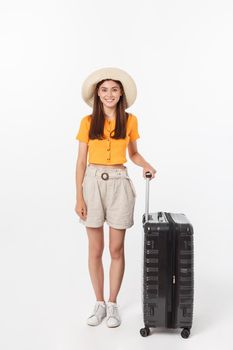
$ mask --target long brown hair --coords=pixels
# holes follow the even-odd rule
[[[103,105],[98,95],[98,90],[100,86],[103,82],[108,80],[112,80],[117,83],[120,87],[122,95],[121,95],[116,107],[116,118],[115,129],[110,133],[112,134],[114,131],[114,135],[110,135],[113,139],[121,139],[126,137],[126,126],[129,114],[125,110],[127,107],[127,102],[124,90],[122,83],[118,80],[109,79],[105,79],[99,82],[98,82],[95,88],[94,93],[94,100],[93,109],[89,133],[89,139],[104,139],[103,133],[104,131],[105,115]]]

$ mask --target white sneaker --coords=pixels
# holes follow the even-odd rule
[[[91,326],[95,326],[99,325],[106,316],[106,306],[105,302],[99,302],[97,301],[95,305],[93,313],[87,320],[87,324]]]
[[[108,302],[107,305],[107,318],[106,322],[107,326],[111,328],[116,327],[118,327],[121,323],[121,319],[120,317],[118,308],[117,303]]]

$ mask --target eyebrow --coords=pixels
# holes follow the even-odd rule
[[[114,86],[111,88],[120,88],[118,86]],[[104,86],[103,86],[100,88],[108,88]]]

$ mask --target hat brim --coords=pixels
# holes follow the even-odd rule
[[[95,71],[90,74],[85,80],[82,86],[82,97],[87,104],[91,107],[93,107],[94,99],[94,91],[97,83],[105,79],[109,79],[118,80],[122,83],[126,97],[127,104],[127,108],[131,106],[134,102],[136,98],[137,94],[137,90],[136,85],[132,77],[128,73],[121,69],[112,67],[105,67],[107,68],[102,68]]]

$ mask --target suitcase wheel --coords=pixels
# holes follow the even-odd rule
[[[144,327],[146,328],[141,328],[140,331],[141,336],[145,337],[149,335],[150,334],[150,330],[149,327]]]
[[[181,333],[181,336],[186,339],[187,338],[189,337],[190,333],[190,329],[188,328],[184,328]]]

